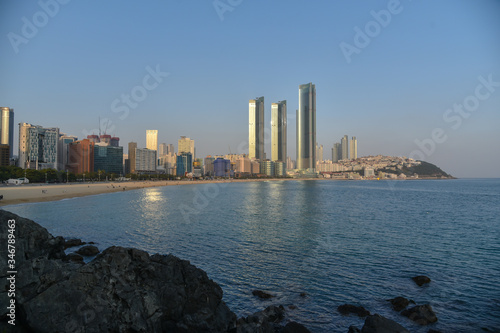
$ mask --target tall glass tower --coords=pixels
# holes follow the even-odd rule
[[[249,158],[253,158],[261,160],[265,159],[264,158],[264,97],[260,97],[253,100],[249,100]]]
[[[299,108],[297,111],[296,121],[297,131],[296,137],[297,169],[302,170],[311,169],[315,169],[316,156],[316,92],[315,85],[311,83],[299,85]]]
[[[287,117],[286,100],[276,103],[272,103],[271,118],[272,161],[277,161],[286,162],[287,158]]]
[[[13,142],[14,130],[14,109],[6,107],[1,107],[1,117],[0,140],[0,144],[9,144],[9,158],[11,159],[13,155],[13,148],[14,140]]]

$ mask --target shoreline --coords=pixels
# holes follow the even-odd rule
[[[262,182],[263,181],[290,181],[313,180],[338,181],[350,181],[346,179],[305,178],[296,178],[270,179],[263,178],[259,179],[200,180],[191,181],[187,180],[151,181],[100,182],[101,183],[81,183],[59,184],[32,184],[0,186],[0,195],[4,196],[0,203],[0,207],[10,205],[14,205],[28,203],[55,201],[72,198],[125,191],[154,187],[222,183]],[[424,177],[414,180],[431,180],[440,178]],[[395,179],[389,179],[387,180],[402,181]]]

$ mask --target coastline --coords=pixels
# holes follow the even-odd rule
[[[186,180],[164,181],[137,181],[115,182],[89,183],[51,184],[31,184],[4,186],[0,187],[0,194],[4,197],[0,202],[0,206],[12,205],[28,203],[55,201],[71,198],[93,195],[133,190],[145,188],[169,186],[202,184],[265,181],[270,181],[270,179],[231,179],[232,180],[202,180],[190,181]],[[286,180],[293,180],[285,177],[285,179],[271,179],[275,181]]]
[[[184,185],[209,184],[218,183],[231,183],[269,181],[290,181],[313,180],[338,181],[350,181],[346,179],[305,178],[292,178],[272,179],[263,178],[259,179],[240,179],[218,180],[198,180],[142,181],[109,182],[91,183],[47,184],[32,184],[0,186],[0,195],[4,196],[0,203],[0,207],[8,205],[13,205],[27,203],[54,201],[78,197],[108,193],[133,190],[145,188],[156,187]],[[417,179],[407,179],[410,180],[439,180],[439,178],[431,177],[424,177]],[[394,181],[403,181],[395,179],[386,179]]]

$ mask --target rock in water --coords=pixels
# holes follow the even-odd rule
[[[93,256],[97,255],[100,251],[99,250],[96,246],[92,245],[86,245],[76,251],[77,254],[84,256]]]
[[[390,302],[391,302],[393,309],[398,312],[406,308],[410,303],[414,303],[414,302],[403,297],[396,297],[396,298],[388,300]]]
[[[431,279],[429,277],[422,275],[420,276],[416,276],[411,279],[419,286],[421,286],[423,285],[431,282]]]
[[[253,314],[247,317],[238,319],[237,324],[237,333],[242,333],[267,332],[271,333],[276,331],[280,331],[283,327],[278,324],[284,319],[285,313],[284,307],[280,305],[281,306],[269,306],[264,310]]]
[[[396,322],[377,314],[366,317],[364,325],[360,333],[411,333],[402,326]]]
[[[66,249],[72,247],[84,245],[87,243],[81,241],[81,239],[77,239],[73,238],[71,239],[69,239],[65,240],[64,248]]]
[[[343,305],[342,305],[337,308],[339,312],[343,315],[355,314],[359,316],[360,317],[365,317],[370,315],[370,312],[363,307],[361,306],[357,306],[349,304],[345,304]]]
[[[252,293],[253,295],[258,297],[262,299],[268,299],[274,297],[274,296],[268,293],[261,290],[253,290]]]
[[[282,333],[310,333],[310,329],[309,331],[306,327],[299,323],[295,322],[290,322],[286,324],[282,331]]]
[[[427,304],[428,305],[422,305],[411,308],[401,312],[401,314],[421,325],[426,325],[437,322],[437,318],[431,306]]]

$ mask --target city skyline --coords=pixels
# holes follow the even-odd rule
[[[295,111],[298,107],[296,85],[314,81],[318,90],[317,142],[321,142],[327,151],[344,133],[355,133],[362,144],[357,155],[413,156],[432,162],[458,177],[494,177],[500,158],[491,152],[500,140],[498,132],[500,96],[500,47],[497,42],[500,38],[499,3],[495,1],[476,3],[446,1],[435,3],[401,1],[389,18],[380,15],[389,11],[388,2],[352,3],[319,2],[313,9],[296,3],[279,4],[260,1],[240,4],[220,18],[210,2],[193,6],[186,3],[134,4],[123,6],[118,2],[111,1],[101,5],[72,2],[60,5],[57,13],[27,37],[23,35],[23,17],[32,24],[34,15],[44,10],[36,3],[5,3],[1,5],[3,58],[0,69],[9,80],[0,81],[0,105],[15,109],[15,124],[28,123],[48,128],[57,127],[64,133],[83,139],[89,134],[99,134],[99,127],[120,138],[123,146],[132,141],[146,147],[144,131],[154,126],[159,131],[158,142],[175,143],[179,136],[187,135],[197,141],[197,155],[243,153],[248,150],[247,111],[246,101],[252,96],[265,96],[267,101],[287,100],[289,109],[287,123],[292,128],[296,127]],[[286,47],[295,47],[300,39],[305,43],[297,52],[282,53],[279,61],[260,50],[274,50],[277,38]],[[312,21],[311,31],[297,27],[287,19],[299,12]],[[271,114],[267,113],[264,120],[265,150],[270,159],[271,145]],[[246,43],[249,38],[260,40],[260,48],[252,48]],[[296,144],[288,145],[288,156],[296,156]],[[7,37],[13,34],[25,39],[17,44]],[[288,142],[296,141],[294,130],[288,132]],[[18,150],[17,127],[14,139],[14,155]],[[482,137],[486,145],[477,145],[477,137]],[[95,25],[83,17],[95,17]]]

